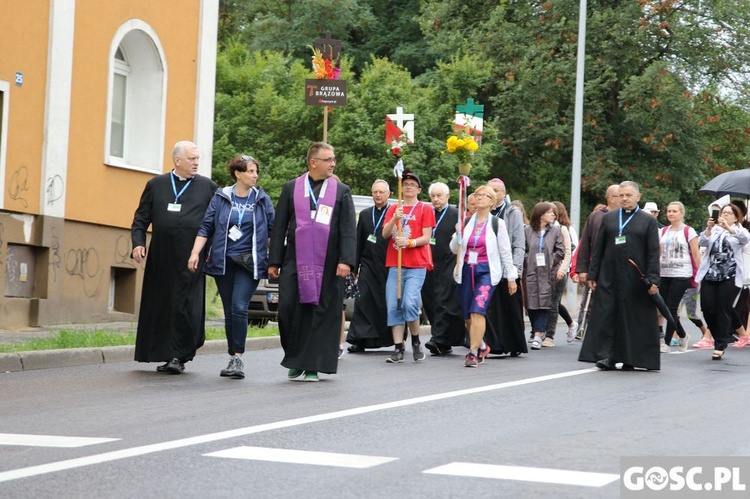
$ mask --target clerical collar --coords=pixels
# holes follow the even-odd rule
[[[624,212],[627,214],[629,214],[633,212],[635,210],[629,209],[631,210],[627,209],[624,209]]]
[[[191,179],[193,177],[183,177],[176,173],[176,169],[173,169],[172,172],[177,179],[181,181],[186,181]]]

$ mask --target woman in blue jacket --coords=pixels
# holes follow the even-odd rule
[[[208,207],[196,237],[188,264],[190,271],[197,272],[199,253],[210,240],[210,249],[202,271],[214,277],[222,301],[225,318],[225,329],[230,357],[229,366],[221,371],[220,376],[244,379],[244,368],[242,357],[244,352],[248,326],[247,312],[249,303],[260,279],[267,278],[268,239],[274,222],[274,209],[271,200],[262,188],[256,187],[259,171],[258,162],[250,156],[240,155],[229,160],[229,173],[235,181],[234,185],[217,190]]]

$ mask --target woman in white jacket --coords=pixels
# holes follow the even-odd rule
[[[454,254],[459,253],[459,261],[463,263],[459,272],[454,272],[454,278],[458,284],[464,318],[470,339],[469,351],[465,359],[465,367],[475,367],[482,363],[491,350],[483,339],[486,327],[485,315],[495,288],[502,278],[507,278],[509,294],[514,294],[517,290],[516,280],[518,276],[512,260],[512,253],[506,226],[503,220],[490,215],[490,210],[496,203],[496,196],[493,189],[485,185],[475,190],[474,194],[477,209],[466,224],[463,232],[462,243],[458,248],[456,233],[451,241],[450,248]]]
[[[722,207],[717,221],[709,217],[706,230],[700,234],[699,245],[708,249],[702,259],[695,279],[701,283],[700,298],[702,311],[708,327],[711,331],[714,338],[713,360],[721,360],[728,343],[732,328],[732,312],[733,304],[742,286],[743,280],[743,262],[742,247],[750,242],[750,233],[740,225],[741,215],[739,208],[732,204]]]

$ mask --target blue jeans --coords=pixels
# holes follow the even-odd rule
[[[254,279],[251,273],[227,258],[225,276],[214,276],[222,302],[225,318],[225,330],[228,346],[229,355],[244,353],[248,327],[248,307],[252,297],[260,281]]]
[[[420,314],[421,294],[421,289],[426,276],[426,269],[422,268],[402,268],[402,292],[401,309],[397,310],[397,268],[393,267],[389,269],[386,286],[387,323],[388,327],[404,324],[404,322],[411,322],[419,319]]]

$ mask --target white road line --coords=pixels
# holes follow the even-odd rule
[[[542,468],[496,465],[456,462],[430,469],[423,472],[429,474],[437,474],[466,477],[487,478],[557,484],[593,487],[601,487],[618,480],[621,476],[617,474],[598,473]]]
[[[555,380],[595,372],[597,367],[578,370],[467,389],[454,391],[355,408],[236,429],[143,446],[24,468],[0,472],[0,483],[7,481],[87,466],[169,450],[207,443],[279,429],[359,415],[385,410],[452,398]]]
[[[398,458],[374,456],[308,451],[246,446],[238,447],[206,454],[204,456],[236,459],[253,460],[298,464],[330,466],[365,469],[398,460]]]
[[[17,434],[0,433],[0,445],[17,446],[50,447],[72,448],[98,444],[120,440],[119,438],[101,438],[79,437],[43,435]]]

